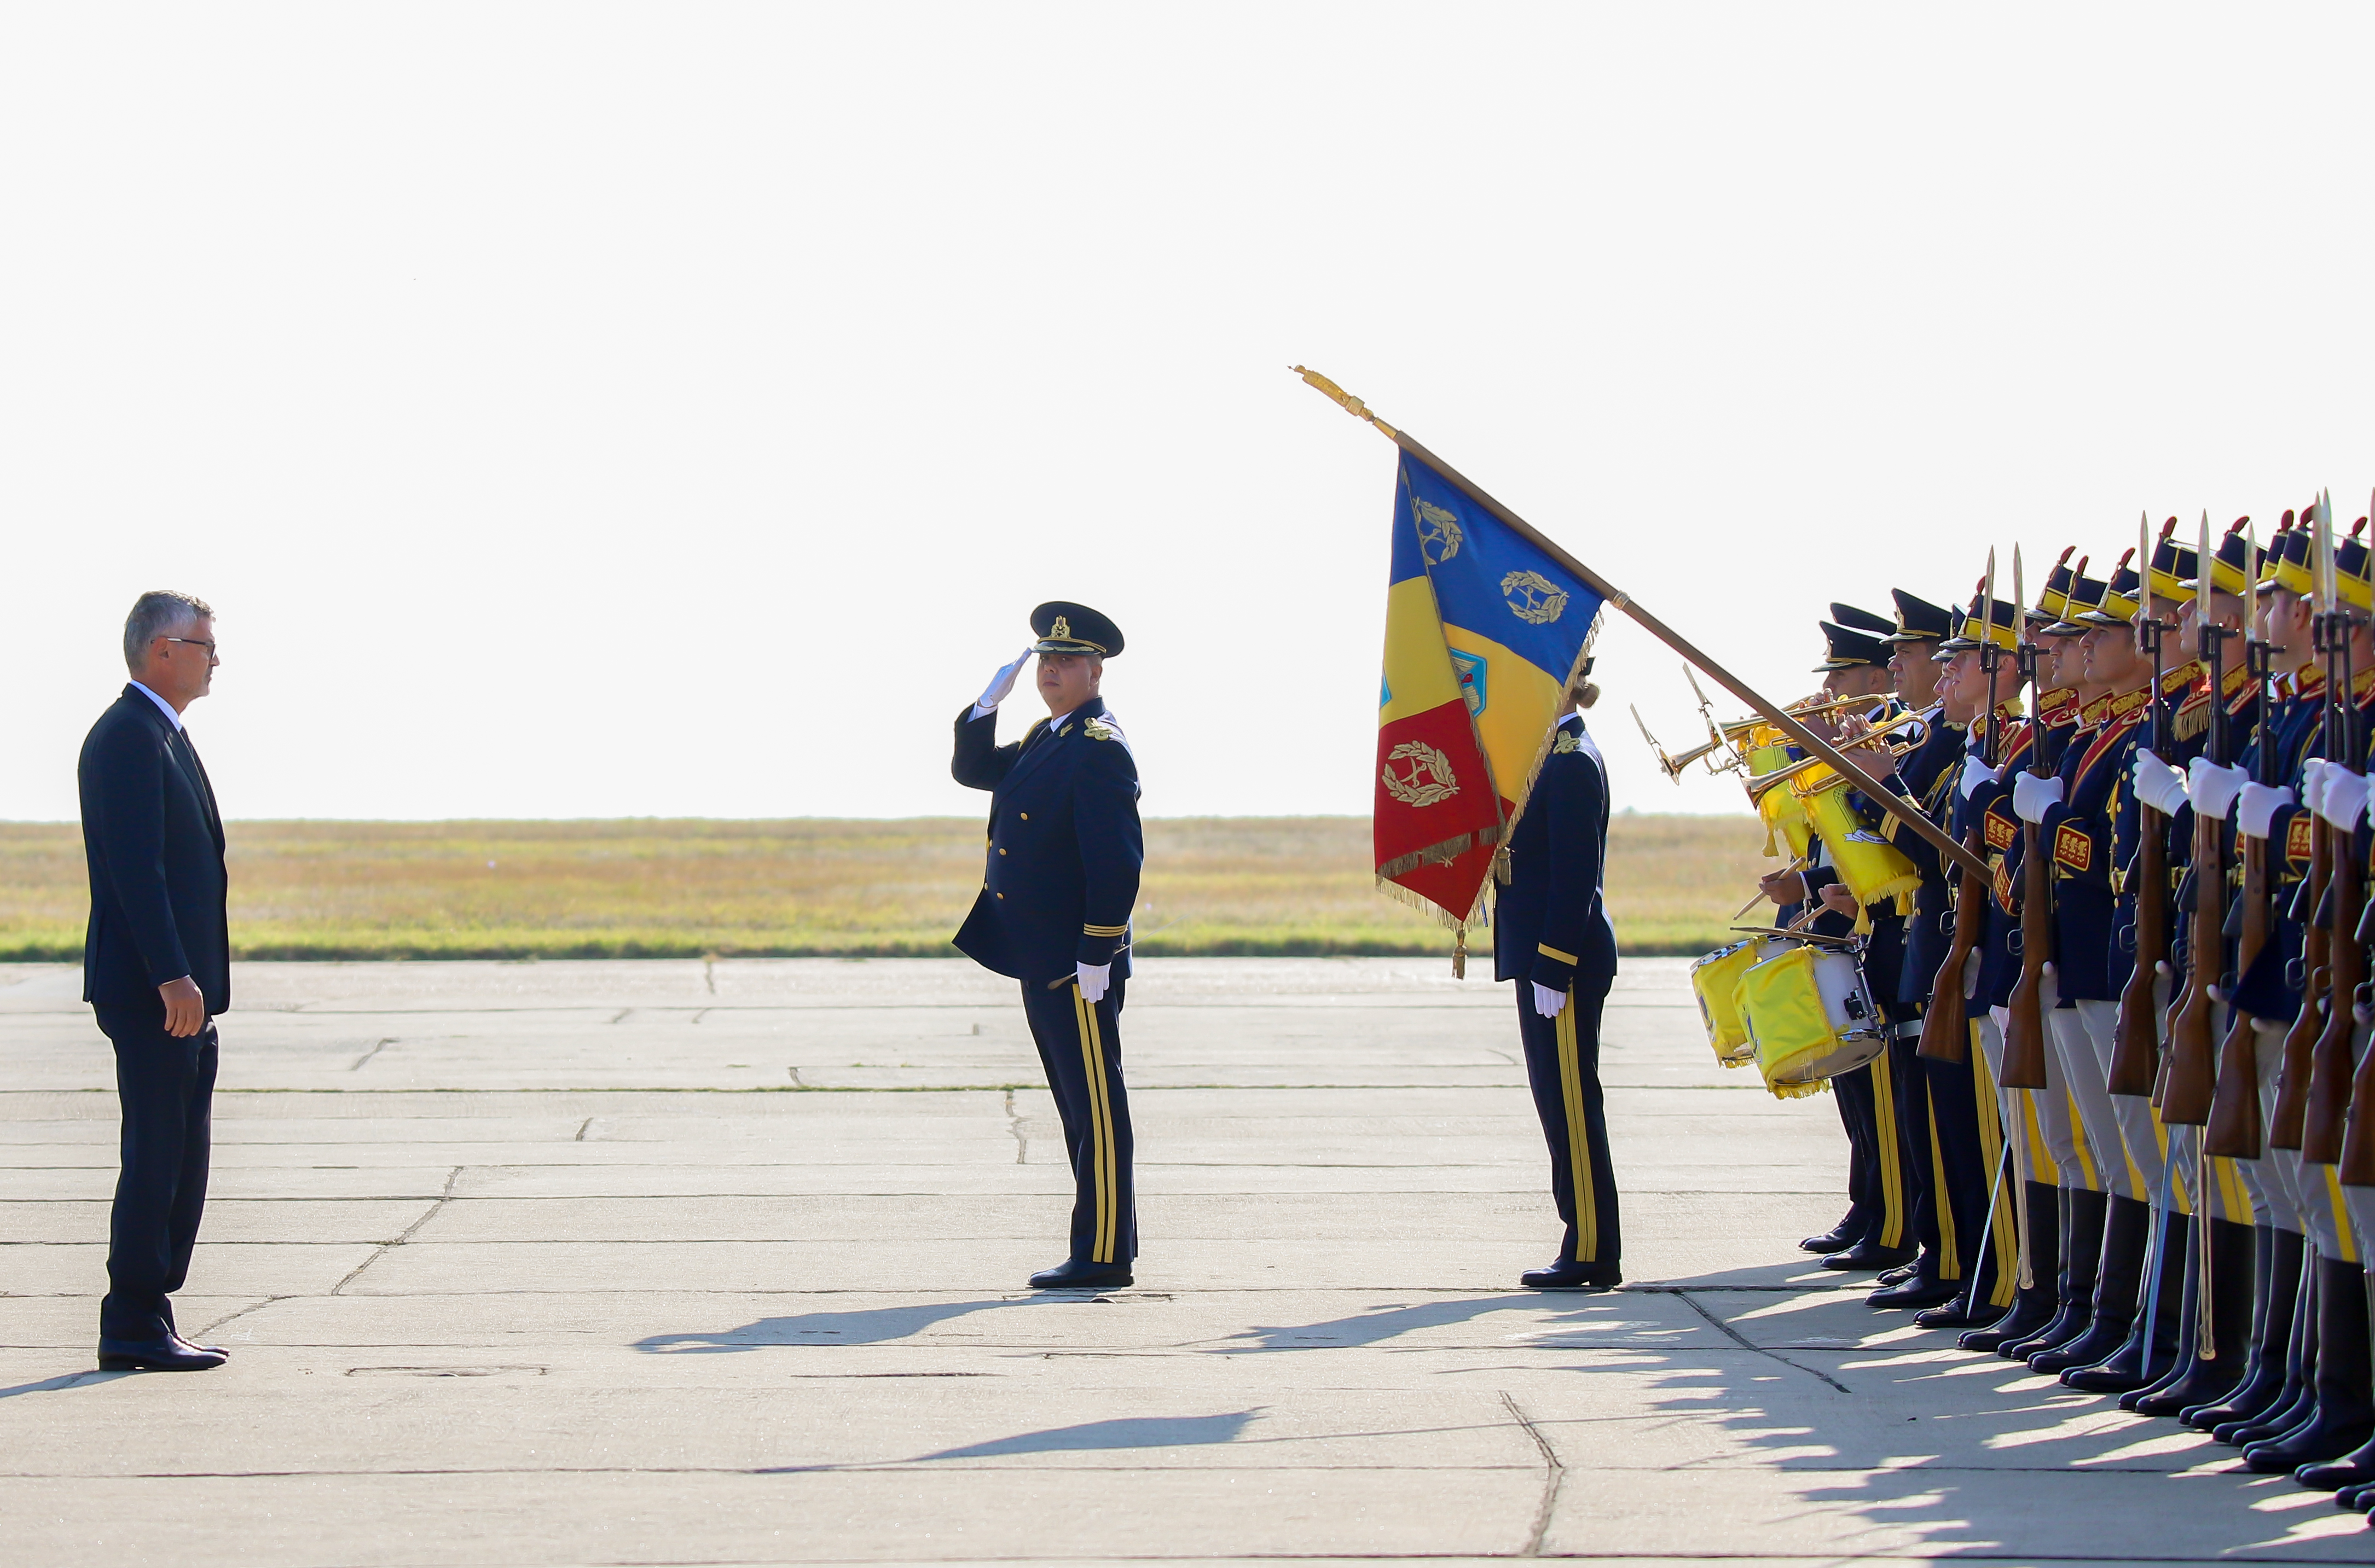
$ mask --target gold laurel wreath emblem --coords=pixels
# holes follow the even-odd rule
[[[1528,570],[1509,572],[1501,581],[1500,588],[1513,614],[1522,620],[1537,625],[1549,623],[1557,619],[1566,607],[1569,596],[1565,591],[1537,572]]]
[[[1463,533],[1454,513],[1413,496],[1412,506],[1416,518],[1423,556],[1430,565],[1440,565],[1457,555],[1463,541]]]
[[[1441,750],[1423,742],[1414,741],[1399,744],[1389,753],[1380,779],[1392,797],[1406,805],[1422,808],[1436,804],[1460,792],[1447,757]],[[1407,761],[1412,764],[1406,775],[1397,775],[1393,763]]]

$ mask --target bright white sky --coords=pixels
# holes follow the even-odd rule
[[[983,802],[947,779],[950,718],[1025,640],[1028,607],[1061,595],[1105,608],[1129,635],[1106,692],[1139,752],[1150,814],[1367,811],[1393,451],[1285,372],[1297,360],[1329,372],[1777,698],[1809,690],[1822,604],[1967,592],[1988,544],[2116,556],[2141,511],[2263,519],[2330,485],[2350,518],[2369,480],[2374,11],[2338,7],[1081,6],[595,6],[13,7],[0,25],[0,521],[13,657],[0,697],[0,818],[70,818],[78,738],[120,684],[119,626],[137,590],[179,585],[216,603],[226,665],[191,723],[234,817],[970,814]],[[1602,640],[1599,719],[1621,807],[1737,809],[1731,781],[1665,784],[1624,714],[1633,700],[1672,744],[1694,738],[1677,662],[1621,619]]]

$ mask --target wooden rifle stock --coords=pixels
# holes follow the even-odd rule
[[[2217,1078],[2205,1133],[2204,1151],[2215,1157],[2258,1159],[2263,1151],[2263,1132],[2259,1095],[2256,1020],[2235,1008],[2219,1060]],[[2267,943],[2271,924],[2265,843],[2240,837],[2237,847],[2244,864],[2244,902],[2236,970],[2238,979],[2248,973]]]
[[[2157,1098],[2164,1125],[2201,1126],[2207,1120],[2215,1091],[2216,1045],[2213,993],[2223,967],[2225,867],[2223,820],[2195,814],[2193,850],[2194,906],[2189,934],[2187,983],[2169,1014],[2168,1041]]]
[[[2137,880],[2134,968],[2121,996],[2109,1079],[2111,1092],[2137,1096],[2150,1094],[2158,1068],[2160,1012],[2156,986],[2159,968],[2168,951],[2168,819],[2139,802],[2140,842],[2133,874]]]
[[[2355,936],[2360,907],[2360,878],[2350,839],[2321,821],[2316,835],[2329,840],[2327,894],[2321,913],[2331,913],[2326,945],[2326,1016],[2313,1050],[2301,1150],[2305,1161],[2337,1163],[2342,1150],[2345,1120],[2352,1095],[2355,993],[2364,975],[2364,950]]]
[[[2283,1046],[2278,1092],[2270,1119],[2267,1140],[2274,1149],[2302,1149],[2314,1048],[2323,1028],[2322,999],[2326,982],[2327,930],[2315,917],[2327,893],[2331,867],[2326,836],[2322,832],[2311,833],[2311,867],[2308,890],[2310,918],[2304,922],[2303,979],[2300,1008],[2286,1033]]]
[[[2023,899],[2020,911],[2021,973],[2008,998],[2001,1087],[2035,1090],[2048,1087],[2041,993],[2044,968],[2052,948],[2051,870],[2047,845],[2037,823],[2024,823]]]
[[[1991,890],[1987,879],[1966,868],[1960,870],[1955,921],[1948,951],[1933,979],[1929,1005],[1924,1014],[1917,1055],[1921,1057],[1958,1066],[1967,1061],[1969,1042],[1967,992],[1968,964],[1982,937]],[[1982,831],[1976,826],[1967,834],[1966,846],[1983,860],[1985,849]]]

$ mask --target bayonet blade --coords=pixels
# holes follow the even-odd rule
[[[2142,564],[2140,574],[2140,622],[2147,626],[2153,621],[2152,567],[2153,560],[2148,513],[2140,513],[2138,550]]]
[[[2247,596],[2252,641],[2263,644],[2267,642],[2266,596],[2256,592],[2256,570],[2258,555],[2255,524],[2247,521],[2245,526],[2246,547],[2243,572],[2245,581],[2244,593]],[[2206,573],[2203,580],[2205,596],[2210,580]]]

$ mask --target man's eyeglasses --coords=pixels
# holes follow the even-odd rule
[[[216,642],[211,640],[200,640],[169,636],[161,639],[168,642],[183,643],[201,647],[207,650],[210,656],[215,655],[218,645]]]

